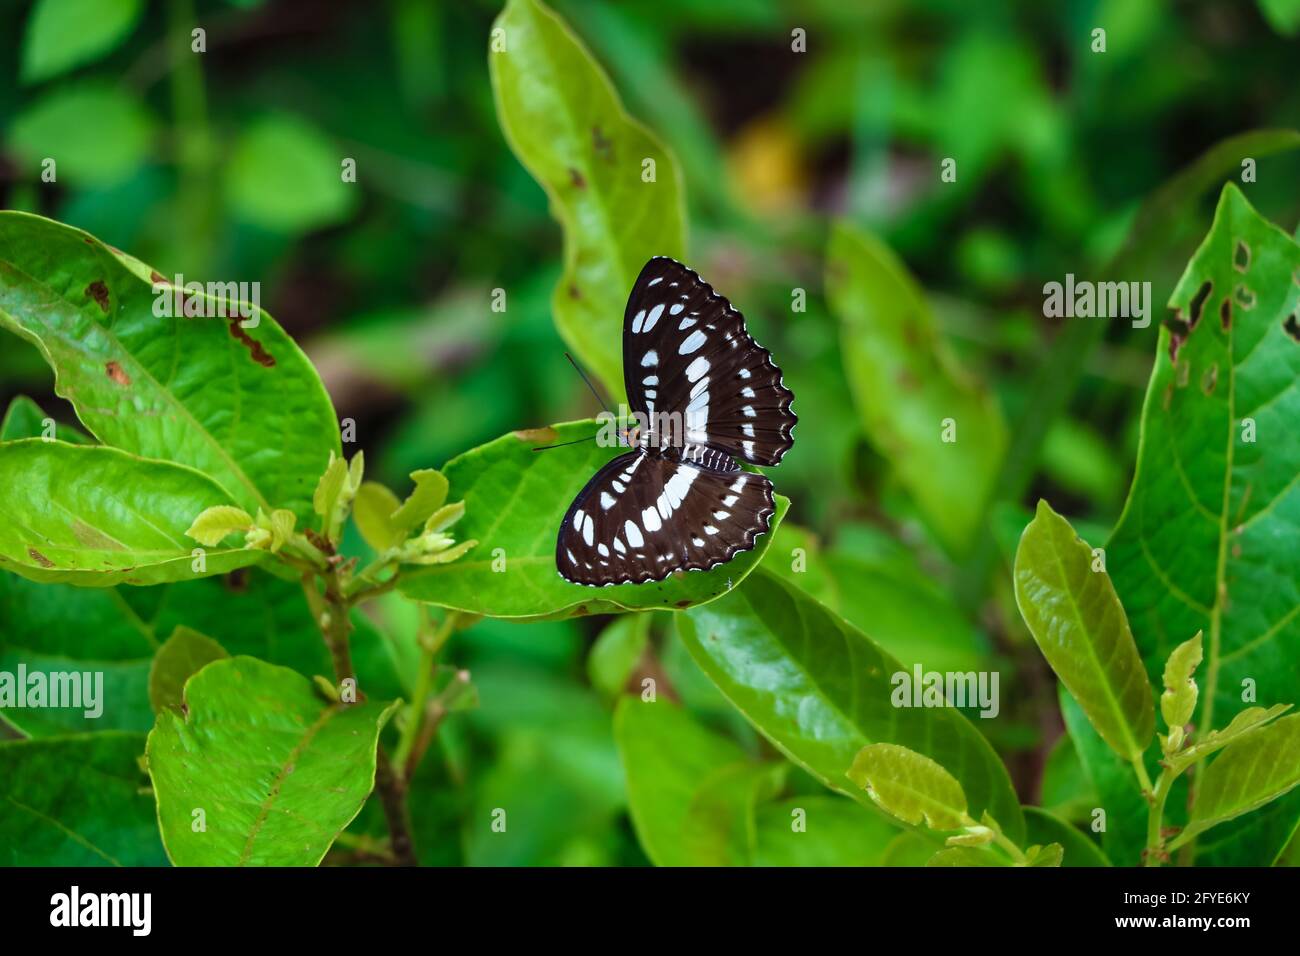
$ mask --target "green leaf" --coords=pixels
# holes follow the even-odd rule
[[[1205,771],[1197,789],[1196,801],[1186,828],[1170,845],[1171,850],[1210,828],[1261,807],[1300,785],[1300,714],[1279,719],[1266,727],[1230,743]]]
[[[753,763],[735,744],[697,724],[687,713],[667,702],[648,703],[632,697],[622,698],[615,713],[614,731],[627,777],[627,791],[631,816],[641,843],[650,859],[659,866],[743,866],[752,863],[757,845],[755,814],[758,802],[771,797],[785,767]]]
[[[466,517],[456,526],[457,537],[479,542],[469,558],[402,573],[398,587],[408,598],[485,616],[526,619],[608,613],[620,610],[676,609],[712,600],[738,585],[762,557],[772,537],[770,532],[757,538],[754,549],[711,571],[684,572],[657,583],[594,588],[573,584],[560,577],[555,561],[555,540],[569,505],[597,469],[624,449],[603,449],[593,442],[542,455],[531,451],[539,439],[535,432],[510,433],[451,460],[442,471],[450,482],[450,496],[466,503]],[[546,431],[547,442],[590,437],[599,426],[589,421],[558,425]],[[789,502],[778,494],[772,529],[779,525]]]
[[[155,655],[149,675],[149,698],[152,709],[156,713],[165,709],[178,710],[182,709],[183,691],[187,679],[213,661],[230,657],[221,645],[202,634],[184,626],[178,626]]]
[[[90,441],[82,432],[73,427],[57,423],[43,411],[37,403],[26,396],[18,395],[13,398],[0,424],[0,441],[12,441],[24,438],[49,438],[75,444],[86,444]]]
[[[349,217],[359,201],[358,186],[343,181],[343,160],[347,155],[305,120],[286,113],[256,119],[243,130],[236,142],[233,152],[223,167],[227,200],[235,214],[245,221],[275,232],[298,233],[337,223]]]
[[[357,814],[374,784],[378,733],[399,702],[344,705],[321,700],[309,680],[292,671],[243,656],[214,662],[194,675],[184,687],[185,714],[162,710],[147,745],[148,766],[155,790],[164,845],[173,864],[187,866],[310,866],[318,864],[337,836]],[[196,829],[194,811],[202,809],[207,829]]]
[[[1032,843],[1062,846],[1063,858],[1058,865],[1069,867],[1111,867],[1111,862],[1097,845],[1083,833],[1043,808],[1035,807],[1024,807],[1027,838]]]
[[[618,401],[624,390],[621,349],[622,315],[632,284],[647,260],[656,254],[683,258],[686,242],[684,191],[675,157],[648,130],[627,115],[608,77],[573,33],[553,12],[535,0],[510,0],[494,24],[488,59],[498,118],[510,148],[548,194],[552,212],[564,229],[564,272],[553,296],[553,316],[561,336]],[[654,181],[646,182],[649,162],[653,163]]]
[[[1115,588],[1086,543],[1077,536],[1069,523],[1040,499],[1034,520],[1026,527],[1017,552],[1014,569],[1016,599],[1022,616],[1045,658],[1109,746],[1127,760],[1140,759],[1154,734],[1154,714],[1151,689]]]
[[[89,186],[105,186],[119,182],[146,160],[151,148],[156,124],[144,105],[123,88],[96,82],[57,87],[37,100],[15,119],[9,131],[8,144],[21,159],[28,174],[34,179],[47,169],[52,169],[59,183],[71,180]],[[44,165],[46,160],[54,160],[54,167]]]
[[[1278,33],[1288,36],[1294,36],[1300,29],[1300,0],[1258,0],[1259,7],[1265,18]]]
[[[897,829],[881,815],[870,812],[854,801],[829,794],[801,794],[759,806],[757,814],[757,846],[754,858],[755,866],[818,867],[859,867],[884,865],[885,853],[898,833]]]
[[[950,847],[937,852],[924,863],[928,867],[1004,867],[1011,866],[1010,861],[990,851],[971,847]]]
[[[394,525],[404,531],[408,531],[427,520],[442,507],[446,500],[449,485],[448,480],[441,472],[433,469],[426,469],[413,472],[410,476],[415,484],[415,488],[409,496],[391,515]],[[425,530],[442,530],[435,528],[429,528]]]
[[[1252,707],[1238,713],[1226,727],[1206,734],[1199,741],[1166,760],[1172,774],[1179,774],[1196,762],[1216,752],[1226,746],[1261,729],[1290,709],[1292,705],[1287,704],[1268,707]]]
[[[1198,631],[1194,637],[1175,648],[1166,663],[1163,675],[1164,690],[1160,700],[1162,717],[1169,728],[1180,728],[1190,721],[1196,705],[1198,689],[1193,676],[1202,659],[1202,634]]]
[[[222,489],[208,478],[186,467],[139,458],[104,446],[80,446],[34,439],[0,444],[0,486],[8,489],[0,502],[0,566],[33,580],[103,587],[118,583],[151,584],[222,573],[259,561],[259,554],[239,549],[207,550],[204,569],[195,571],[192,545],[184,535],[193,516],[226,498]]]
[[[358,491],[353,506],[352,516],[363,539],[374,550],[381,553],[401,543],[404,537],[403,530],[395,525],[392,519],[393,514],[401,505],[395,494],[384,485],[374,482],[363,482]]]
[[[29,17],[23,43],[22,80],[26,83],[36,83],[95,60],[112,51],[128,36],[138,21],[142,8],[141,0],[39,0]]]
[[[1072,695],[1062,686],[1059,693],[1061,713],[1090,785],[1093,799],[1083,819],[1085,826],[1105,825],[1100,832],[1104,853],[1118,866],[1140,866],[1139,852],[1145,845],[1149,806],[1136,783],[1133,767],[1110,748],[1101,738]],[[1104,811],[1104,817],[1096,816],[1096,810]]]
[[[999,407],[988,390],[959,367],[935,329],[933,316],[920,288],[891,250],[878,239],[841,222],[833,226],[827,251],[825,282],[830,309],[839,321],[846,373],[866,436],[888,461],[943,544],[959,552],[969,543],[980,521],[1008,440]],[[945,441],[945,423],[954,422],[955,441]]]
[[[142,733],[103,732],[52,739],[24,741],[0,741],[0,866],[166,866],[153,807],[138,762],[146,740]]]
[[[1070,734],[1066,733],[1060,736],[1048,755],[1040,783],[1040,799],[1043,809],[1070,823],[1082,822],[1090,823],[1092,809],[1100,805],[1097,794],[1079,756],[1078,751]]]
[[[1300,346],[1287,329],[1300,304],[1300,244],[1258,215],[1234,184],[1222,191],[1211,229],[1195,253],[1169,302],[1180,321],[1161,329],[1153,372],[1145,399],[1135,476],[1124,511],[1107,548],[1108,565],[1149,674],[1156,678],[1176,643],[1199,630],[1205,633],[1204,677],[1193,723],[1202,728],[1220,726],[1244,708],[1247,687],[1264,702],[1300,700],[1300,680],[1293,664],[1300,655],[1300,571],[1289,543],[1300,504],[1300,445],[1293,440],[1294,423],[1300,415]],[[1267,864],[1287,842],[1300,816],[1300,794],[1264,812],[1276,823],[1251,843],[1219,841],[1223,853],[1206,861],[1225,866],[1231,853],[1236,864]]]
[[[619,615],[600,634],[587,657],[587,672],[589,681],[594,688],[609,697],[614,697],[623,692],[648,646],[652,615],[643,613]]]
[[[208,507],[196,517],[185,533],[189,537],[208,547],[216,547],[228,536],[235,533],[248,531],[253,525],[255,519],[240,508],[226,505]]]
[[[854,783],[865,790],[875,803],[888,813],[912,825],[923,824],[935,830],[956,830],[970,824],[965,795],[959,782],[935,761],[905,747],[887,743],[875,743],[861,749],[846,774]]]
[[[72,402],[80,419],[100,441],[139,455],[190,465],[219,482],[239,506],[254,514],[257,509],[290,508],[302,519],[309,517],[311,493],[332,452],[340,452],[339,428],[328,395],[306,356],[265,312],[258,313],[256,327],[244,329],[239,319],[156,316],[154,287],[114,251],[80,230],[27,214],[0,211],[0,325],[36,344],[56,374],[55,391]],[[212,307],[216,301],[205,295],[191,299]]]
[[[731,702],[775,747],[825,785],[874,807],[864,791],[850,785],[844,774],[864,745],[880,742],[896,743],[921,753],[943,766],[960,782],[974,814],[989,811],[1014,841],[1024,833],[1019,804],[1001,760],[973,725],[952,708],[892,707],[893,676],[904,668],[868,636],[780,578],[762,569],[724,598],[677,616],[678,632],[695,661]]]
[[[1063,865],[1064,849],[1060,844],[1053,843],[1045,846],[1036,845],[1030,846],[1026,852],[1027,861],[1025,865],[1031,867],[1059,867]]]

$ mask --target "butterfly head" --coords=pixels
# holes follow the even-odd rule
[[[636,447],[640,441],[641,435],[641,429],[640,425],[633,425],[632,427],[620,429],[620,439],[622,444],[628,447]]]

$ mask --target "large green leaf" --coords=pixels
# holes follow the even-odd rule
[[[259,561],[263,553],[239,548],[208,548],[203,570],[196,570],[192,543],[183,534],[195,515],[207,507],[230,502],[222,487],[194,470],[165,462],[146,460],[108,447],[73,445],[35,438],[0,444],[0,487],[7,489],[0,501],[0,567],[34,580],[101,587],[119,583],[148,584],[184,580],[227,571]]]
[[[187,464],[215,478],[244,510],[290,508],[304,525],[312,517],[311,495],[331,453],[341,453],[338,425],[331,404],[314,369],[299,348],[265,312],[259,312],[257,326],[245,329],[238,319],[154,315],[156,297],[146,268],[81,231],[31,214],[0,212],[0,325],[35,343],[55,371],[55,390],[73,404],[82,422],[103,442],[140,455]],[[195,294],[194,302],[212,306],[215,300]]]
[[[1007,440],[1005,424],[993,396],[959,367],[940,338],[924,294],[891,250],[877,239],[841,221],[833,227],[828,247],[825,281],[829,305],[840,322],[842,351],[853,397],[867,437],[887,459],[940,539],[955,551],[967,546],[981,519]],[[945,420],[955,422],[955,441],[945,441]]]
[[[855,801],[828,794],[801,794],[761,805],[757,813],[757,846],[753,861],[756,866],[855,867],[884,865],[885,854],[890,844],[899,834],[896,827],[879,814],[871,813]]]
[[[28,19],[23,45],[22,79],[29,83],[39,82],[96,59],[115,48],[130,32],[138,20],[143,6],[140,0],[39,0]]]
[[[1197,789],[1196,800],[1187,826],[1170,847],[1172,849],[1203,831],[1261,807],[1300,785],[1300,714],[1279,719],[1272,724],[1231,743],[1209,765]]]
[[[1154,711],[1151,687],[1113,584],[1090,547],[1076,535],[1069,522],[1040,500],[1035,518],[1025,529],[1015,560],[1014,573],[1016,599],[1025,622],[1046,659],[1109,746],[1128,761],[1140,760],[1154,733]]]
[[[0,866],[157,866],[166,864],[152,802],[143,786],[145,780],[137,762],[146,742],[143,733],[106,732],[34,741],[0,741]]]
[[[869,797],[844,776],[859,751],[869,743],[888,742],[902,745],[934,759],[960,782],[975,818],[988,809],[1014,841],[1024,835],[1020,808],[1006,770],[992,748],[971,723],[951,708],[894,707],[892,676],[905,668],[866,635],[790,584],[762,568],[726,597],[677,616],[678,630],[691,655],[727,697],[777,748],[828,786],[871,806]]]
[[[1219,728],[1255,700],[1265,705],[1300,701],[1300,677],[1293,663],[1300,657],[1300,575],[1290,542],[1300,518],[1300,445],[1293,438],[1300,411],[1300,346],[1295,316],[1300,299],[1300,244],[1259,216],[1236,187],[1228,184],[1221,195],[1212,228],[1190,262],[1171,299],[1180,321],[1161,329],[1155,365],[1145,399],[1136,473],[1126,506],[1107,549],[1109,568],[1149,673],[1154,681],[1173,647],[1201,629],[1206,641],[1197,728]],[[1256,863],[1268,863],[1289,837],[1300,814],[1300,795],[1293,795],[1264,811],[1276,824],[1253,845]]]
[[[552,211],[565,230],[565,271],[553,295],[553,317],[564,340],[603,381],[612,395],[622,395],[621,327],[624,308],[633,281],[652,255],[684,256],[685,242],[684,192],[676,159],[650,132],[626,114],[608,77],[573,33],[552,11],[535,0],[510,0],[495,23],[488,58],[499,120],[511,149],[548,193]],[[647,183],[642,175],[652,161],[655,179]]]
[[[147,759],[157,799],[159,821],[168,855],[176,865],[317,865],[340,831],[356,816],[374,784],[378,733],[399,702],[346,705],[321,699],[311,681],[290,670],[243,656],[208,664],[185,684],[185,713],[164,709],[148,739]]]
[[[651,860],[661,866],[740,866],[752,864],[757,847],[756,807],[773,794],[785,767],[753,762],[733,743],[696,723],[685,711],[663,700],[650,703],[624,696],[615,712],[614,729],[627,778],[627,790],[630,812],[642,845]]]
[[[594,436],[599,426],[594,422],[574,422],[543,431],[508,434],[451,460],[442,471],[450,483],[449,500],[465,500],[466,515],[456,526],[458,538],[478,540],[479,545],[458,561],[403,573],[399,587],[411,599],[493,617],[535,618],[604,613],[620,610],[677,609],[711,600],[737,586],[761,558],[773,535],[760,535],[754,549],[711,571],[684,572],[657,583],[594,588],[573,584],[560,577],[555,560],[555,544],[561,522],[572,500],[601,465],[626,449],[605,449],[592,442],[535,454],[536,445]],[[789,504],[779,495],[772,524],[775,529]]]
[[[208,663],[230,657],[220,644],[190,628],[179,626],[156,653],[150,670],[148,688],[150,704],[155,712],[165,709],[180,710],[183,705],[183,690],[188,679]]]

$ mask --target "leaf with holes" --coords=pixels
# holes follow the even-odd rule
[[[167,863],[158,834],[157,821],[138,761],[145,744],[145,734],[107,731],[47,740],[0,741],[0,857],[0,866],[162,866]]]
[[[647,129],[627,115],[607,75],[563,21],[537,0],[510,0],[494,24],[488,57],[499,121],[513,152],[550,196],[552,212],[564,227],[565,269],[553,297],[553,316],[562,337],[603,382],[617,404],[624,391],[621,350],[623,309],[638,273],[652,255],[683,257],[686,241],[684,191],[676,159]]]
[[[260,561],[261,553],[238,548],[208,549],[198,570],[192,544],[184,535],[192,517],[206,508],[229,502],[224,490],[208,477],[179,465],[139,458],[111,448],[28,439],[0,444],[0,486],[8,489],[0,501],[0,566],[35,581],[60,582],[101,588],[119,583],[150,584],[186,580],[222,573]]]
[[[32,215],[0,211],[0,325],[34,343],[55,372],[55,391],[73,404],[82,423],[102,442],[133,453],[188,465],[214,478],[246,512],[288,507],[304,523],[312,516],[311,495],[332,451],[340,453],[339,429],[330,400],[309,360],[265,311],[256,313],[257,325],[246,328],[238,315],[223,319],[213,296],[152,285],[141,265],[80,230]],[[184,313],[204,311],[204,315],[174,314],[179,299]]]
[[[900,685],[893,675],[908,672],[871,638],[785,580],[761,568],[742,585],[722,599],[677,616],[678,632],[693,658],[737,709],[784,754],[827,786],[874,808],[870,798],[844,775],[861,749],[871,743],[888,742],[903,745],[935,761],[960,782],[975,818],[988,809],[1014,841],[1023,835],[1023,818],[1009,776],[993,749],[968,720],[951,708],[895,707],[891,700]]]
[[[465,517],[455,526],[459,540],[476,540],[479,545],[458,561],[403,573],[398,588],[411,599],[493,617],[522,618],[564,617],[627,610],[678,609],[715,599],[740,584],[770,546],[771,532],[759,536],[753,549],[710,571],[681,571],[660,582],[591,588],[567,582],[560,575],[555,562],[555,539],[571,501],[601,465],[627,449],[602,448],[592,442],[536,453],[533,446],[594,436],[599,426],[590,421],[564,424],[539,432],[510,433],[451,460],[442,470],[450,484],[449,498],[465,502]],[[789,503],[778,494],[771,529],[776,529]]]
[[[185,711],[162,710],[148,739],[147,760],[157,799],[158,819],[169,857],[178,866],[312,866],[318,864],[337,836],[357,814],[374,784],[378,734],[399,702],[344,705],[321,698],[310,680],[294,672],[244,656],[210,663],[190,679],[184,689]],[[206,828],[194,828],[197,810],[202,810]]]
[[[940,540],[958,552],[969,542],[981,518],[1008,439],[1001,413],[991,393],[959,367],[937,332],[924,294],[891,250],[879,240],[841,222],[833,227],[827,252],[826,285],[829,304],[840,323],[842,349],[849,383],[866,436],[886,457]]]
[[[1221,195],[1210,232],[1195,253],[1170,301],[1177,317],[1161,330],[1156,362],[1145,399],[1136,472],[1125,509],[1106,550],[1108,566],[1153,684],[1174,647],[1199,630],[1206,636],[1199,700],[1193,722],[1199,728],[1220,728],[1255,699],[1263,706],[1300,700],[1300,575],[1291,544],[1300,521],[1300,444],[1293,439],[1300,414],[1300,336],[1300,244],[1258,215],[1235,185],[1227,185]],[[1300,794],[1293,794],[1266,809],[1267,821],[1250,820],[1256,836],[1249,840],[1222,839],[1205,863],[1269,864],[1300,820]]]

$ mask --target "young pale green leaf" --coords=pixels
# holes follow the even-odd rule
[[[893,742],[921,753],[947,769],[960,783],[974,814],[989,810],[1013,841],[1024,835],[1019,803],[1003,764],[984,737],[954,708],[892,707],[896,674],[910,672],[865,634],[791,584],[761,568],[742,585],[720,600],[677,615],[678,633],[694,660],[730,701],[775,747],[827,786],[874,808],[872,800],[844,776],[861,748],[877,742]]]
[[[344,705],[322,700],[307,677],[245,656],[210,663],[190,679],[184,689],[185,713],[162,710],[147,745],[148,768],[153,781],[164,845],[173,864],[207,866],[315,866],[336,838],[358,812],[374,785],[378,733],[399,702]],[[206,829],[194,828],[194,810],[204,811]]]
[[[37,83],[99,58],[113,50],[128,36],[138,20],[143,6],[140,0],[38,0],[28,20],[24,37],[21,76],[25,83]]]
[[[253,525],[255,519],[242,509],[227,505],[217,505],[206,509],[197,516],[184,534],[207,547],[215,547],[231,534],[248,531]]]
[[[554,13],[536,0],[510,0],[494,24],[488,57],[499,122],[514,153],[549,195],[552,211],[564,228],[564,271],[553,297],[553,317],[562,337],[618,401],[624,390],[621,349],[622,315],[632,284],[647,260],[656,254],[683,258],[686,242],[684,191],[675,157],[650,132],[626,114],[608,77],[573,33]]]
[[[90,439],[77,428],[56,422],[44,412],[36,402],[24,395],[19,395],[12,400],[0,424],[0,441],[12,441],[25,438],[38,438],[55,439],[74,444],[90,444]]]
[[[774,794],[783,766],[753,763],[737,745],[699,725],[682,709],[663,701],[648,703],[632,697],[621,698],[614,717],[614,731],[627,779],[628,807],[642,847],[654,863],[661,866],[744,866],[753,862],[757,841],[755,814],[758,803]]]
[[[924,863],[928,867],[1008,867],[1012,865],[1009,859],[988,850],[961,846],[946,848],[935,853]]]
[[[165,462],[142,459],[111,448],[28,439],[0,444],[0,486],[8,490],[0,499],[0,566],[33,580],[103,587],[119,583],[152,584],[222,573],[259,561],[260,555],[240,549],[215,549],[205,552],[201,565],[192,554],[193,545],[184,537],[194,515],[229,498],[215,482],[193,470]]]
[[[938,537],[951,549],[959,551],[969,543],[979,523],[1006,445],[1006,428],[996,401],[986,388],[960,369],[936,330],[923,293],[891,250],[877,239],[841,222],[833,227],[827,251],[826,288],[830,308],[839,321],[847,376],[866,436],[889,462]]]
[[[144,734],[108,731],[44,740],[0,740],[0,866],[165,866],[166,860],[159,838],[157,821],[138,761],[145,744]]]
[[[914,825],[924,825],[936,830],[953,830],[965,827],[973,822],[967,812],[966,798],[960,783],[939,764],[925,756],[902,746],[886,743],[877,743],[861,748],[846,774],[855,784],[864,789],[877,805],[895,817]]]
[[[1268,707],[1252,707],[1238,713],[1226,727],[1209,733],[1192,745],[1168,759],[1170,772],[1175,775],[1181,773],[1194,763],[1214,753],[1228,745],[1261,729],[1290,709],[1292,705],[1287,704]]]
[[[1205,663],[1195,723],[1200,729],[1221,726],[1250,703],[1242,699],[1247,680],[1261,700],[1300,700],[1300,678],[1293,664],[1300,655],[1300,572],[1290,542],[1300,502],[1300,444],[1292,440],[1300,410],[1300,390],[1290,387],[1300,375],[1300,349],[1293,322],[1300,299],[1300,244],[1261,217],[1232,183],[1223,188],[1212,225],[1169,300],[1177,318],[1160,330],[1158,350],[1144,405],[1135,476],[1125,508],[1107,548],[1107,562],[1149,674],[1155,679],[1180,636],[1205,631]],[[1267,865],[1290,837],[1300,816],[1300,794],[1293,794],[1264,812],[1268,821],[1254,820],[1251,840],[1219,840],[1204,862],[1214,865]]]
[[[181,710],[184,686],[188,679],[212,661],[230,657],[219,643],[188,627],[178,626],[155,655],[149,674],[148,690],[151,707],[156,714],[164,709]]]
[[[1154,733],[1154,714],[1151,689],[1111,579],[1098,564],[1091,548],[1077,536],[1068,521],[1040,500],[1035,518],[1024,530],[1014,564],[1015,595],[1020,612],[1045,658],[1109,746],[1127,760],[1140,759]]]
[[[1196,799],[1186,828],[1170,845],[1171,851],[1204,831],[1269,803],[1300,785],[1300,713],[1279,719],[1265,727],[1229,743],[1204,772],[1197,788]]]
[[[310,493],[330,454],[340,451],[339,429],[330,400],[305,354],[264,311],[249,319],[220,317],[213,296],[171,288],[156,273],[157,287],[126,258],[80,230],[29,214],[0,211],[0,325],[35,343],[55,372],[55,390],[73,404],[80,419],[100,441],[134,454],[188,465],[214,478],[245,511],[286,507],[305,520],[310,514]],[[175,314],[178,298],[184,313],[203,311],[203,315]]]
[[[363,482],[358,491],[353,505],[352,516],[363,539],[373,550],[381,553],[400,544],[404,536],[403,530],[395,525],[392,519],[393,514],[401,505],[395,494],[384,485],[374,482]]]
[[[737,586],[760,560],[789,503],[779,494],[770,532],[757,538],[754,549],[711,571],[683,572],[656,583],[593,588],[573,584],[561,578],[555,562],[555,545],[561,522],[571,502],[598,468],[625,449],[606,449],[592,442],[538,454],[535,434],[508,434],[453,459],[444,469],[452,496],[465,502],[466,516],[456,525],[457,537],[479,542],[468,558],[403,573],[398,586],[409,598],[457,610],[503,618],[551,618],[629,610],[678,609],[711,600]],[[548,442],[594,436],[597,424],[590,421],[555,426],[548,435]]]
[[[1045,846],[1039,845],[1030,846],[1026,851],[1026,867],[1059,867],[1063,865],[1064,849],[1060,844],[1053,843]]]
[[[464,501],[446,505],[440,508],[429,517],[424,526],[425,533],[441,532],[453,526],[464,516],[465,510]]]
[[[1180,728],[1190,721],[1197,702],[1198,688],[1193,676],[1202,659],[1202,633],[1198,631],[1194,637],[1175,648],[1166,663],[1163,675],[1164,690],[1160,702],[1162,716],[1169,729]]]
[[[441,509],[446,500],[449,485],[448,480],[442,473],[434,469],[423,469],[411,473],[410,477],[415,484],[415,488],[407,498],[391,515],[392,524],[404,531],[409,531],[424,522]],[[425,530],[434,531],[443,529],[430,527]]]
[[[1063,858],[1058,865],[1069,867],[1107,867],[1113,865],[1098,846],[1079,830],[1041,807],[1024,807],[1027,838],[1031,842],[1046,845],[1058,845],[1062,847]]]

